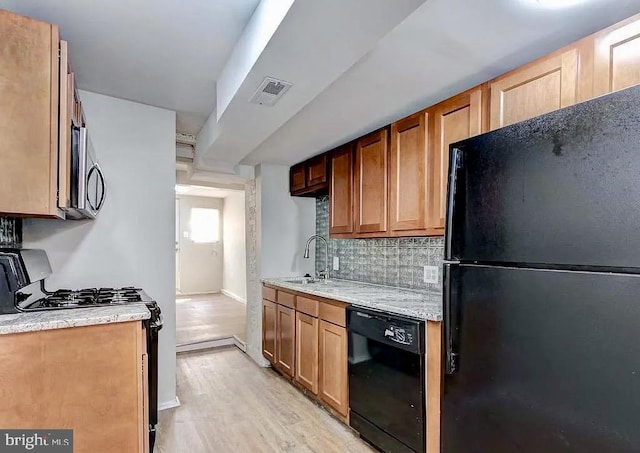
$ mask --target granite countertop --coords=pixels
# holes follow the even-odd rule
[[[0,334],[8,334],[94,325],[150,319],[150,313],[144,304],[135,304],[116,305],[101,307],[36,311],[0,315]]]
[[[290,278],[262,279],[262,282],[266,284],[321,297],[345,302],[357,307],[372,309],[387,313],[398,314],[421,320],[442,321],[442,293],[437,291],[421,290],[415,290],[336,279],[331,279],[326,282],[307,283],[307,284],[292,282]]]

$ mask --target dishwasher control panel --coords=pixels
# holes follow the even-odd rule
[[[425,325],[424,321],[420,321],[399,315],[358,308],[352,306],[347,308],[347,329],[349,333],[361,337],[367,341],[374,341],[404,350],[410,352],[419,354],[424,352],[424,337]]]
[[[401,344],[408,345],[412,344],[414,340],[414,336],[411,332],[406,330],[405,328],[399,327],[392,325],[390,325],[385,328],[384,336],[390,340]]]

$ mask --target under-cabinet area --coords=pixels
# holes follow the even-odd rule
[[[437,292],[417,291],[337,280],[302,283],[295,279],[265,279],[262,288],[262,354],[277,372],[300,390],[354,430],[368,443],[394,451],[437,452],[439,443],[440,391],[428,391],[440,387],[441,335],[441,294]],[[404,393],[398,393],[400,387]]]

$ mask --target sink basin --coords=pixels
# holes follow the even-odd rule
[[[318,283],[322,281],[323,280],[311,277],[299,277],[295,278],[290,278],[283,280],[289,283],[298,284],[307,284]]]

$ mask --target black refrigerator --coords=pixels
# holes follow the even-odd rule
[[[443,453],[640,453],[640,87],[633,87],[451,145],[444,274],[444,366],[441,440]]]

